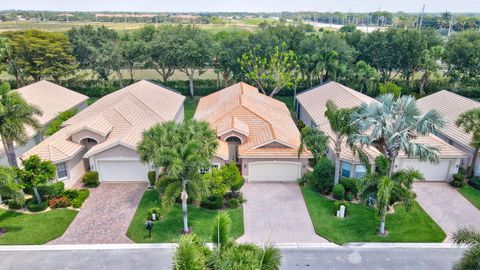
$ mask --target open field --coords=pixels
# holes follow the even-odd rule
[[[0,22],[0,32],[33,29],[56,32],[60,32],[67,31],[72,28],[86,25],[99,26],[103,25],[109,28],[119,31],[129,31],[141,28],[146,25],[152,25],[155,23],[128,23],[100,22]],[[216,24],[195,24],[196,27],[215,33],[221,31],[239,31],[243,30],[250,31],[254,31],[258,26],[254,24],[240,22],[236,23]],[[165,24],[155,24],[158,25],[167,25]]]

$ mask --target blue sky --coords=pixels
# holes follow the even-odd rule
[[[480,0],[426,0],[422,1],[408,0],[389,0],[385,1],[363,0],[330,0],[326,1],[318,0],[167,0],[50,0],[0,0],[0,9],[46,10],[67,11],[140,11],[163,12],[167,11],[172,12],[227,11],[267,12],[282,11],[330,11],[349,11],[351,7],[352,12],[363,12],[381,9],[394,12],[396,11],[419,12],[423,3],[426,3],[426,12],[440,12],[446,10],[454,12],[480,12]]]

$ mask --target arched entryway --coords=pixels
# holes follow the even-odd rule
[[[80,139],[80,144],[84,145],[85,147],[85,153],[91,149],[94,145],[98,144],[97,140],[88,137],[81,140]],[[83,161],[85,170],[88,171],[90,171],[90,163],[88,158],[84,158]]]
[[[224,140],[228,143],[229,155],[229,160],[234,162],[237,163],[239,162],[238,155],[238,147],[242,142],[242,141],[239,137],[235,136],[231,136],[227,138]]]

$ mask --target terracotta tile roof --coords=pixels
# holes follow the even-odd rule
[[[443,117],[446,123],[444,127],[440,129],[440,132],[460,144],[468,148],[473,149],[470,145],[472,135],[465,133],[462,128],[455,125],[455,122],[461,114],[472,109],[480,108],[480,103],[470,99],[461,96],[449,91],[443,90],[419,99],[417,103],[421,111],[424,113],[432,109],[437,110]]]
[[[325,116],[326,106],[327,101],[330,100],[339,108],[353,108],[365,103],[378,102],[378,101],[359,92],[335,82],[329,82],[301,93],[297,95],[297,100],[317,125],[318,128],[330,137],[329,144],[330,149],[334,149],[334,144],[336,137],[331,128],[328,120]],[[464,153],[444,142],[434,135],[418,138],[417,140],[428,145],[436,146],[440,151],[440,158],[455,157],[463,157]],[[358,157],[345,142],[342,146],[341,159],[353,162],[360,162]],[[380,155],[379,151],[373,147],[369,147],[363,149],[372,162],[376,156]],[[403,153],[399,156],[405,156]]]
[[[259,93],[257,88],[244,83],[238,83],[200,99],[194,117],[195,119],[208,121],[219,134],[223,134],[229,131],[235,130],[247,136],[247,140],[239,148],[239,157],[250,156],[269,156],[273,154],[277,156],[297,156],[297,148],[300,144],[300,134],[294,122],[288,109],[284,103]],[[312,155],[308,152],[304,152],[303,156],[309,157]],[[270,143],[275,147],[267,148]],[[273,149],[280,149],[275,154]]]
[[[102,98],[64,123],[65,127],[23,155],[26,157],[33,154],[38,154],[42,158],[47,158],[55,162],[73,157],[84,146],[71,142],[70,136],[83,128],[102,135],[106,135],[106,140],[93,146],[83,157],[88,157],[109,148],[120,144],[130,148],[135,149],[142,136],[142,132],[157,123],[173,120],[179,111],[185,98],[181,95],[156,84],[145,81],[140,81],[117,91]],[[72,147],[64,149],[64,156],[56,155],[49,150],[65,144],[72,144]]]

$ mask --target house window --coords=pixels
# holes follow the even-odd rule
[[[211,171],[211,168],[218,168],[216,169],[220,168],[220,164],[217,163],[213,163],[210,167],[200,169],[199,172],[201,174],[205,174]]]
[[[67,178],[68,176],[66,164],[65,162],[61,162],[61,163],[56,164],[57,176],[58,180],[59,179]]]
[[[352,164],[347,162],[342,162],[341,165],[341,176],[344,177],[350,177],[351,173],[351,170]]]
[[[365,165],[355,165],[354,179],[355,178],[361,178],[365,175],[367,171]]]

